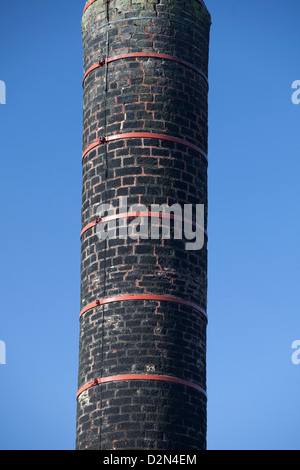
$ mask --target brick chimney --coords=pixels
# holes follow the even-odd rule
[[[211,18],[202,0],[90,0],[85,6],[82,23],[84,61],[82,230],[79,383],[77,397],[77,449],[117,450],[125,449],[206,450],[207,412],[206,369],[207,289],[207,115],[209,34]],[[158,216],[153,207],[163,205],[204,206],[204,246],[197,250],[187,250],[186,239],[175,238],[176,215],[168,213]],[[126,227],[131,227],[128,234],[138,233],[138,221],[149,222],[147,230],[138,236],[124,236]],[[161,228],[171,223],[170,238],[162,237]],[[152,220],[156,235],[148,236]],[[120,210],[120,198],[128,204]],[[193,228],[199,227],[193,214]],[[187,215],[183,212],[182,222],[187,222]],[[109,230],[104,238],[105,227]]]

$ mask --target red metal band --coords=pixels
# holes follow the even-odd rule
[[[113,382],[119,381],[138,380],[146,380],[159,381],[178,384],[184,385],[195,389],[203,394],[207,397],[206,391],[200,386],[191,382],[181,379],[175,377],[159,375],[139,374],[130,374],[126,375],[120,375],[105,377],[92,381],[80,388],[76,395],[77,400],[80,394],[92,387],[103,384]]]
[[[90,6],[97,0],[90,0],[85,6],[83,11],[83,15],[85,12],[89,7]]]
[[[86,226],[84,228],[81,233],[80,238],[82,238],[83,234],[89,230],[96,226],[102,221],[104,221],[104,218],[100,219],[101,218],[97,218],[97,219]]]
[[[176,216],[175,214],[170,214],[159,212],[125,212],[127,213],[122,213],[95,219],[94,221],[84,227],[81,233],[80,237],[89,230],[96,226],[101,222],[105,223],[114,220],[123,219],[127,219],[137,217],[151,217],[162,218],[181,221],[186,221],[183,217]],[[193,221],[189,221],[193,226],[198,228],[203,231],[207,236],[207,231],[203,227]]]
[[[85,11],[89,8],[88,7],[92,5],[96,0],[90,0],[86,5],[84,8],[83,13],[84,15]],[[202,1],[204,0],[195,0],[198,2],[202,5],[205,6],[204,2]]]
[[[207,320],[207,315],[205,311],[198,305],[192,302],[179,298],[172,296],[159,295],[143,294],[127,294],[125,295],[120,295],[102,299],[101,300],[97,300],[83,308],[80,313],[80,318],[88,311],[98,306],[106,305],[107,304],[116,302],[136,300],[153,300],[158,301],[171,302],[182,305],[190,307],[196,310],[204,315]]]
[[[141,132],[136,132],[132,133],[127,133],[119,134],[103,137],[89,145],[84,151],[82,157],[82,161],[90,151],[99,146],[113,141],[132,138],[150,138],[163,140],[177,143],[181,145],[186,146],[200,153],[207,161],[207,156],[205,152],[199,147],[183,139],[167,135],[161,134]]]
[[[145,58],[154,58],[174,61],[181,64],[186,66],[192,69],[202,76],[205,80],[208,85],[208,78],[202,71],[202,70],[195,66],[191,63],[183,59],[178,58],[173,56],[161,53],[141,52],[131,53],[123,54],[104,59],[99,61],[88,69],[83,78],[83,85],[87,76],[94,70],[115,61],[128,58],[139,58],[137,57]]]

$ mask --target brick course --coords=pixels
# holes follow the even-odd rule
[[[80,320],[80,339],[78,389],[97,378],[128,374],[151,374],[176,377],[206,388],[206,317],[188,306],[152,300],[129,300],[96,307],[83,314]],[[116,134],[142,132],[163,134],[185,140],[207,152],[207,81],[193,69],[174,61],[151,58],[133,57],[115,61],[91,71],[84,82],[83,131],[83,151],[100,137]],[[127,380],[98,385],[82,392],[78,398],[77,435],[76,449],[206,449],[206,396],[193,388],[180,384],[142,380]],[[150,204],[205,204],[205,229],[207,225],[207,161],[201,153],[184,145],[153,138],[129,138],[103,144],[88,152],[83,161],[82,228],[95,220],[99,204],[110,203],[117,207],[121,196],[128,196],[128,205],[142,204],[150,208]],[[176,297],[198,304],[205,312],[207,305],[207,236],[203,248],[198,251],[186,251],[185,240],[99,239],[94,227],[82,235],[81,268],[81,310],[98,299],[125,294],[156,294]],[[150,0],[142,2],[134,0],[97,0],[86,9],[82,22],[84,58],[84,73],[103,57],[136,52],[151,52],[169,55],[188,61],[207,75],[210,15],[198,1]],[[108,30],[104,27],[107,17],[110,23]]]

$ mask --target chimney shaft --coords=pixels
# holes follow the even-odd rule
[[[168,212],[158,216],[154,205],[175,205],[182,209],[183,225],[188,224],[193,215],[183,210],[188,206],[204,205],[203,226],[207,228],[207,129],[208,61],[210,16],[202,0],[179,1],[175,0],[89,0],[84,10],[82,25],[84,60],[82,234],[81,297],[79,373],[79,388],[77,396],[77,449],[117,450],[126,449],[202,450],[206,448],[206,417],[207,239],[205,230],[204,245],[201,249],[187,249],[187,240],[174,236],[180,215]],[[162,237],[162,227],[166,228],[171,222],[170,237]],[[194,215],[193,231],[201,228]],[[128,205],[120,209],[120,198]],[[131,227],[126,237],[126,227]]]

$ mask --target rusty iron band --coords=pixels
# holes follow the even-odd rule
[[[203,71],[191,63],[183,59],[178,58],[171,55],[164,54],[160,53],[142,52],[138,52],[136,53],[131,53],[123,54],[115,56],[108,58],[104,58],[100,60],[88,69],[84,75],[82,84],[84,85],[84,83],[88,75],[94,70],[103,67],[108,64],[115,61],[123,59],[132,58],[154,58],[158,59],[169,60],[179,63],[188,67],[192,69],[196,72],[201,75],[204,79],[208,87],[208,78]]]
[[[133,138],[139,138],[156,139],[173,142],[190,148],[196,151],[202,155],[207,161],[208,159],[206,153],[199,147],[183,139],[163,134],[150,133],[140,132],[136,132],[132,133],[126,133],[113,135],[101,138],[89,145],[84,151],[82,155],[82,162],[89,152],[101,145],[118,140]]]
[[[78,391],[76,396],[77,400],[81,394],[85,391],[93,387],[104,384],[109,383],[121,381],[141,380],[145,380],[165,382],[184,385],[192,388],[200,392],[207,398],[207,394],[204,388],[194,383],[178,378],[170,376],[159,375],[141,374],[127,374],[125,375],[120,375],[104,377],[97,379],[95,379],[82,387]]]
[[[105,223],[113,220],[124,219],[128,219],[138,217],[147,217],[171,219],[171,220],[183,222],[187,220],[182,217],[176,216],[176,214],[169,214],[161,212],[152,212],[126,212],[112,215],[100,218],[100,216],[93,221],[85,226],[81,231],[80,238],[88,231],[97,226],[100,222]],[[208,236],[207,231],[201,226],[195,222],[191,221],[190,222],[193,226],[198,228],[204,232],[206,236]]]
[[[189,301],[173,296],[160,295],[142,294],[127,294],[125,295],[120,295],[102,299],[101,300],[97,300],[83,308],[80,313],[80,319],[87,312],[99,306],[105,305],[116,302],[128,301],[143,300],[152,300],[160,302],[171,302],[189,307],[201,313],[207,321],[207,314],[203,308],[193,302]]]

